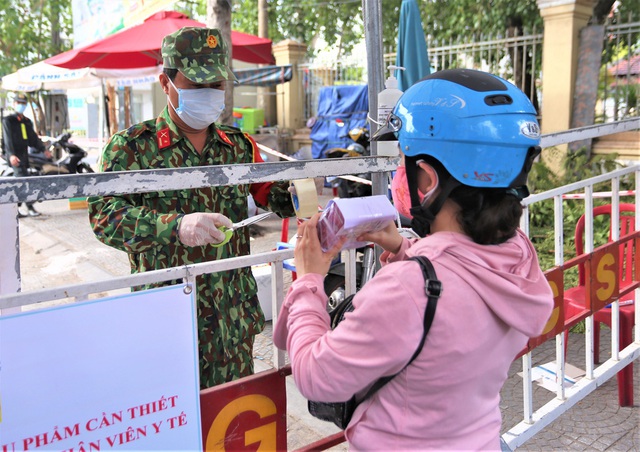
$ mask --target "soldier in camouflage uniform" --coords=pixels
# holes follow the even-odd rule
[[[214,123],[224,107],[224,82],[236,80],[229,67],[227,47],[218,30],[187,27],[165,37],[162,46],[164,70],[159,79],[169,104],[158,118],[135,125],[114,135],[104,149],[101,161],[101,171],[116,171],[190,167],[258,162],[262,161],[254,141],[238,129]],[[246,219],[248,214],[247,201],[250,192],[257,204],[285,217],[294,215],[287,182],[283,182],[153,192],[89,198],[89,220],[98,239],[106,244],[127,252],[133,273],[173,267],[249,254],[249,230],[245,227],[235,231],[230,241],[221,245],[225,236],[217,227]],[[257,286],[249,267],[198,276],[196,280],[200,362],[200,386],[204,388],[253,374],[252,352],[254,336],[263,330],[264,316],[257,299]],[[150,284],[133,290],[150,288]]]

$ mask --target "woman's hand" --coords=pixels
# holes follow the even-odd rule
[[[395,254],[399,251],[402,244],[403,239],[398,230],[394,221],[390,221],[388,225],[384,229],[375,232],[365,233],[359,236],[356,240],[373,242],[381,247],[386,251]]]
[[[346,239],[342,238],[333,248],[326,253],[322,251],[318,235],[317,226],[321,213],[316,213],[311,219],[299,225],[294,253],[296,272],[300,276],[310,273],[314,273],[326,275],[334,258],[340,251]]]

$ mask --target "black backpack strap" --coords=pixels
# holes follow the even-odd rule
[[[422,349],[434,318],[438,299],[442,292],[442,284],[438,279],[434,268],[429,259],[423,256],[416,256],[409,259],[416,261],[420,264],[425,282],[425,293],[428,297],[428,301],[426,307],[424,319],[424,330],[421,342],[407,365],[408,366],[415,359]]]
[[[401,372],[412,363],[422,350],[435,315],[438,299],[442,292],[442,284],[438,279],[434,268],[429,259],[423,256],[415,256],[408,259],[418,262],[421,268],[425,282],[425,293],[428,299],[424,316],[424,328],[421,340],[417,348],[409,361],[400,371],[393,375],[379,378],[367,392],[363,398],[359,400],[359,404],[370,397]]]

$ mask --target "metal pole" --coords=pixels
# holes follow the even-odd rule
[[[363,19],[365,28],[365,38],[367,57],[369,113],[369,117],[377,118],[377,110],[378,106],[377,97],[378,93],[383,90],[384,82],[384,65],[382,47],[381,4],[381,0],[362,0]],[[387,193],[387,173],[372,173],[372,193],[375,195]],[[371,142],[371,155],[377,156],[377,142]],[[378,130],[378,125],[369,119],[370,129],[372,133]]]
[[[5,155],[5,153],[4,130],[0,130],[0,146],[2,157],[6,156]],[[0,107],[0,127],[2,127],[2,123],[4,118],[4,107]]]
[[[19,235],[18,209],[17,204],[0,204],[0,237],[3,237],[3,243],[6,244],[0,254],[0,295],[2,295],[20,292],[21,288],[20,252]],[[6,315],[22,311],[19,306],[18,308],[6,308],[0,311],[0,315]],[[2,135],[1,146],[2,157],[7,159],[7,165],[11,165],[5,151],[4,135]],[[0,107],[0,126],[4,118],[5,109]]]
[[[370,130],[372,134],[379,128],[370,118],[377,118],[378,105],[377,98],[378,93],[384,88],[384,61],[382,47],[382,30],[381,7],[381,0],[362,0],[363,21],[365,28],[365,40],[367,55],[368,90],[369,110],[369,120]],[[371,175],[373,195],[387,195],[388,191],[388,173],[384,172],[380,173],[378,172]],[[380,246],[375,246],[376,268],[379,266],[379,259],[383,251]],[[372,156],[377,156],[377,142],[371,142],[370,151]]]
[[[17,204],[0,204],[0,235],[3,239],[3,250],[0,254],[0,287],[0,295],[3,295],[20,292],[21,288],[20,252],[19,237],[18,211]],[[11,308],[0,309],[0,315],[6,315],[21,312],[21,307]]]
[[[98,141],[101,147],[107,140],[110,135],[109,131],[110,129],[108,121],[108,117],[107,113],[106,102],[105,79],[101,79],[100,92],[100,96],[98,106],[98,120],[99,124],[98,131]],[[107,132],[105,135],[105,128]]]

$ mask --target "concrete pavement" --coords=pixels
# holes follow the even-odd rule
[[[66,199],[35,204],[43,216],[20,219],[22,286],[25,291],[121,276],[129,273],[128,261],[123,253],[106,246],[97,241],[89,227],[85,210],[70,210]],[[616,379],[610,380],[517,450],[526,451],[558,451],[571,450],[594,451],[640,451],[640,363],[636,362],[634,368],[634,385],[635,407],[620,408],[618,404]],[[296,390],[290,376],[288,386],[288,449],[295,449],[338,431],[330,424],[315,420],[306,412],[306,402]],[[518,374],[522,368],[518,359],[512,366],[502,393],[501,405],[504,432],[518,423],[522,416],[522,382]],[[281,221],[275,217],[264,221],[253,231],[252,252],[256,253],[271,250],[280,239]],[[273,352],[271,344],[271,322],[255,342],[256,371],[271,368]],[[570,333],[567,362],[584,369],[584,335]],[[555,360],[555,342],[551,341],[537,348],[534,357],[534,366]],[[554,394],[536,385],[534,391],[537,407],[553,398]],[[609,331],[603,327],[601,349],[602,358],[607,359],[610,350]],[[344,444],[331,450],[347,450]],[[292,225],[289,237],[295,234],[295,225]],[[331,193],[325,193],[324,201]]]

